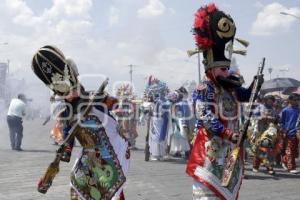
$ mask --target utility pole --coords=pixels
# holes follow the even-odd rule
[[[132,85],[133,82],[133,67],[136,67],[138,65],[133,65],[131,64],[127,66],[131,69],[129,71],[130,77],[130,81]]]
[[[197,54],[198,60],[198,82],[200,85],[201,81],[201,69],[200,56],[200,52],[199,49]]]

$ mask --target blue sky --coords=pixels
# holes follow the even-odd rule
[[[194,19],[194,14],[198,8],[213,1],[179,0],[45,0],[41,1],[33,0],[3,0],[0,4],[0,43],[8,42],[8,45],[0,45],[0,61],[10,59],[12,75],[16,77],[24,77],[27,82],[34,83],[39,82],[31,71],[30,64],[32,56],[39,47],[48,44],[53,44],[62,49],[66,56],[74,59],[77,64],[81,74],[103,74],[110,77],[112,86],[116,81],[129,80],[129,69],[127,65],[132,64],[137,65],[134,69],[133,78],[136,89],[141,92],[144,84],[145,77],[151,74],[167,82],[172,89],[178,87],[186,80],[197,80],[197,58],[187,58],[186,50],[194,48],[195,44],[191,31]],[[236,56],[239,67],[245,78],[247,84],[249,84],[257,70],[258,65],[262,57],[266,57],[266,68],[273,67],[272,77],[280,76],[299,78],[300,74],[298,57],[300,56],[300,21],[294,17],[281,15],[281,10],[300,17],[300,1],[294,0],[263,1],[241,0],[215,1],[218,8],[230,14],[236,23],[237,29],[236,36],[249,41],[247,57]],[[97,87],[98,83],[94,83],[89,79],[87,84]],[[266,79],[269,79],[269,72],[265,69]],[[283,73],[282,69],[289,69]]]

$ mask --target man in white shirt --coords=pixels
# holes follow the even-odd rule
[[[20,94],[19,93],[18,98],[14,98],[12,99],[8,110],[7,117],[7,121],[9,129],[10,135],[11,146],[12,150],[22,151],[21,146],[23,136],[23,132],[22,117],[25,116],[26,98],[24,94]]]

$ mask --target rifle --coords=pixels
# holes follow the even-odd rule
[[[51,162],[46,171],[44,175],[40,180],[38,184],[38,189],[37,187],[38,192],[45,194],[50,187],[51,187],[52,183],[53,180],[58,173],[59,171],[59,165],[64,151],[70,141],[74,138],[80,127],[81,120],[88,114],[93,106],[94,103],[98,96],[103,94],[104,90],[108,83],[108,77],[101,85],[95,93],[93,93],[89,100],[88,104],[84,109],[81,116],[79,116],[79,117],[76,121],[74,120],[75,116],[74,115],[71,121],[75,122],[71,129],[69,131],[68,135],[56,152],[56,156],[55,159]]]
[[[251,93],[249,103],[246,108],[250,109],[246,113],[246,120],[243,124],[243,126],[241,130],[240,131],[239,137],[237,141],[237,143],[227,159],[226,165],[225,165],[221,182],[222,187],[227,187],[230,182],[231,179],[233,174],[233,171],[237,162],[239,156],[240,150],[246,137],[248,128],[250,124],[250,120],[252,116],[254,107],[254,103],[257,97],[261,87],[261,84],[258,83],[258,77],[262,75],[263,75],[263,71],[265,63],[265,57],[264,59],[263,57],[262,62],[260,67],[258,67],[257,77],[254,81],[253,87]]]
[[[150,123],[152,112],[151,105],[150,107],[149,113],[148,115],[146,128],[147,128],[146,136],[145,151],[144,149],[145,153],[145,161],[149,161],[150,155],[150,150],[149,141],[150,127]]]

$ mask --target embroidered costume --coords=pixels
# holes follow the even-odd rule
[[[169,90],[165,83],[157,79],[150,75],[144,94],[146,100],[147,98],[151,102],[150,107],[151,105],[150,128],[149,126],[150,131],[149,140],[150,152],[152,160],[162,160],[167,153],[167,142],[170,120],[170,112],[169,114],[170,105],[167,101],[166,96]]]
[[[188,138],[190,130],[190,121],[192,117],[192,113],[188,99],[187,101],[188,94],[187,90],[183,87],[180,87],[180,88],[171,93],[167,96],[168,100],[172,103],[171,111],[172,117],[172,133],[169,138],[170,142],[169,141],[170,149],[170,154],[174,155],[175,156],[182,156],[186,158],[187,158],[190,150],[189,138]]]
[[[137,105],[134,101],[133,90],[132,86],[129,84],[123,84],[118,87],[116,92],[116,96],[119,100],[119,102],[116,107],[117,108],[114,108],[113,112],[116,117],[121,128],[121,134],[129,141],[130,147],[131,149],[135,149],[136,138],[138,137],[137,126]]]
[[[276,155],[280,153],[282,146],[282,140],[279,133],[278,128],[279,117],[274,108],[273,103],[275,102],[275,98],[272,96],[266,96],[264,99],[264,104],[260,104],[256,109],[254,113],[254,129],[252,139],[250,140],[251,148],[254,154],[253,161],[253,172],[257,172],[262,163],[267,169],[269,174],[274,174],[273,165]]]
[[[236,166],[233,172],[233,176],[227,187],[221,186],[221,181],[224,169],[228,161],[227,158],[233,148],[239,133],[240,102],[248,101],[251,93],[252,85],[247,89],[241,87],[242,84],[241,79],[229,73],[232,52],[236,53],[233,49],[233,44],[236,28],[233,19],[228,15],[217,9],[214,3],[210,5],[200,8],[195,15],[194,31],[195,37],[199,52],[203,52],[205,72],[206,74],[205,80],[201,83],[193,94],[193,101],[195,113],[197,121],[196,126],[195,141],[188,162],[186,170],[187,174],[193,178],[193,200],[206,199],[237,199],[242,180],[243,172],[243,151],[239,155]]]
[[[112,98],[107,94],[103,94],[94,103],[91,109],[85,117],[80,119],[80,127],[75,134],[75,137],[82,147],[81,153],[76,161],[71,173],[71,199],[87,199],[85,200],[95,199],[99,200],[106,199],[120,200],[125,199],[122,187],[126,180],[126,176],[128,172],[130,156],[128,146],[128,142],[119,134],[118,123],[110,113],[113,107],[117,102],[114,98]],[[57,95],[63,98],[67,106],[60,116],[63,126],[63,131],[65,135],[69,135],[69,130],[72,129],[73,123],[78,120],[83,110],[89,102],[89,98],[90,94],[85,91],[82,85],[78,82],[77,75],[78,74],[65,58],[62,52],[55,47],[51,46],[44,46],[37,51],[33,58],[32,64],[32,68],[35,74]],[[63,161],[69,161],[73,145],[73,141],[71,141],[66,150],[68,156]],[[39,185],[43,185],[42,181]]]

